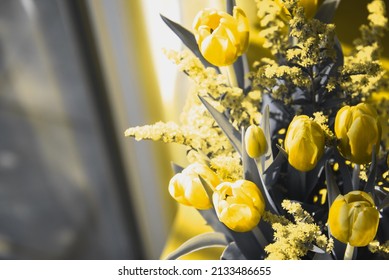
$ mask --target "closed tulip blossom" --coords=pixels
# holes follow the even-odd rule
[[[374,202],[371,196],[365,192],[361,191],[352,191],[345,195],[339,195],[332,204],[330,208],[328,222],[331,233],[335,238],[344,243],[348,243],[352,246],[356,247],[367,246],[374,238],[377,232],[379,221],[379,213],[375,206]]]
[[[210,187],[214,189],[220,182],[220,180],[217,176],[208,166],[201,164],[197,163],[193,163],[186,168],[180,173],[173,176],[169,183],[169,192],[172,197],[178,202],[185,205],[194,207],[197,209],[203,210],[211,208],[212,204],[208,195],[201,181],[200,180],[199,175],[207,182]]]
[[[245,52],[248,46],[249,38],[249,24],[248,19],[242,9],[238,7],[234,7],[232,16],[228,13],[212,9],[206,9],[199,12],[195,18],[193,24],[193,28],[197,43],[204,58],[212,64],[218,66],[226,66],[231,64],[240,56]]]
[[[298,170],[305,172],[313,169],[324,152],[325,140],[325,136],[323,131],[319,124],[312,120],[307,115],[302,115],[298,116],[295,116],[288,128],[284,143],[286,151],[288,155],[288,160],[291,165]]]
[[[250,125],[246,131],[245,136],[245,146],[247,154],[252,158],[257,158],[261,156],[266,152],[267,148],[267,144],[265,136],[263,131],[259,126],[252,124],[254,125]]]
[[[219,220],[229,228],[238,232],[244,232],[252,230],[259,222],[265,210],[265,203],[262,194],[256,185],[250,181],[244,180],[239,180],[235,182],[224,182],[217,186],[215,191],[213,194],[213,203]]]
[[[366,164],[371,162],[372,156],[373,146],[375,146],[375,150],[378,155],[381,137],[381,127],[377,113],[371,105],[363,103],[361,103],[355,106],[344,106],[337,113],[335,121],[335,132],[336,136],[339,140],[339,144],[338,147],[341,154],[347,159],[358,164]]]

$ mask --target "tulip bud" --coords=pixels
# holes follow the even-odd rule
[[[200,180],[199,175],[205,180],[210,187],[214,189],[220,182],[220,180],[214,172],[208,167],[204,165],[197,163],[193,163],[186,168],[180,173],[173,176],[169,183],[169,192],[172,197],[178,202],[185,205],[190,206],[203,210],[211,208],[212,206],[210,199]]]
[[[361,191],[352,191],[345,195],[340,195],[335,199],[330,208],[328,222],[331,233],[335,238],[344,243],[349,243],[351,246],[360,247],[368,245],[374,238],[377,232],[379,221],[379,213],[375,206],[374,202],[371,196],[365,192]]]
[[[361,103],[355,106],[343,106],[338,112],[336,116],[334,130],[339,142],[338,148],[343,157],[357,164],[366,164],[371,162],[373,146],[375,145],[375,150],[378,155],[381,138],[381,127],[377,113],[373,107],[365,103]]]
[[[257,158],[264,154],[267,150],[267,144],[265,136],[263,130],[258,126],[254,124],[250,125],[246,131],[245,136],[245,147],[248,155],[252,158]]]
[[[302,115],[298,116],[295,116],[288,128],[284,143],[286,151],[288,155],[288,160],[291,165],[298,170],[305,172],[313,169],[324,152],[325,140],[325,136],[323,131],[319,124],[312,120],[307,115]]]
[[[249,32],[249,24],[248,19],[242,9],[238,7],[234,7],[233,12],[233,16],[227,13],[213,9],[206,9],[199,12],[196,16],[193,23],[193,29],[200,51],[206,60],[212,64],[218,66],[226,66],[231,64],[241,55],[245,52],[248,46]]]
[[[215,191],[213,194],[213,201],[217,215],[220,221],[232,230],[239,232],[244,232],[252,230],[259,222],[262,215],[263,215],[265,208],[265,203],[262,194],[256,185],[250,181],[244,180],[239,180],[233,183],[231,182],[224,182],[217,186]]]

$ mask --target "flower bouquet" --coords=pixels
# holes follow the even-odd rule
[[[249,23],[244,11],[231,0],[227,0],[226,10],[204,9],[197,14],[191,31],[163,16],[162,20],[177,34],[188,49],[183,51],[166,51],[167,56],[195,83],[195,90],[189,93],[179,124],[171,122],[129,128],[124,134],[139,140],[149,139],[169,143],[178,143],[186,146],[189,165],[184,167],[173,164],[175,175],[171,178],[168,190],[177,202],[196,208],[214,231],[195,236],[169,255],[167,259],[175,259],[194,250],[215,246],[226,246],[220,259],[383,259],[389,256],[389,193],[387,116],[389,103],[385,100],[374,106],[371,101],[374,94],[389,86],[387,76],[380,63],[381,40],[387,27],[384,1],[374,0],[368,5],[368,23],[360,28],[361,36],[354,41],[354,48],[345,56],[331,22],[340,0],[324,0],[319,7],[316,0],[256,0],[261,35],[265,47],[271,51],[272,57],[259,57],[249,70],[246,55],[250,32]]]

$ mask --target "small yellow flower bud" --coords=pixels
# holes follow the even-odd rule
[[[210,187],[214,189],[220,182],[220,180],[217,176],[208,166],[197,163],[193,163],[186,168],[180,173],[177,174],[172,177],[169,183],[169,192],[172,197],[178,202],[185,205],[190,206],[203,210],[211,208],[212,206],[210,199],[199,178],[199,175],[207,182]]]
[[[330,208],[328,222],[331,233],[335,238],[344,243],[348,243],[352,246],[358,247],[367,246],[374,238],[378,229],[379,219],[379,213],[375,206],[374,202],[371,196],[365,192],[361,191],[352,191],[345,195],[339,195],[332,204]]]
[[[248,46],[249,38],[249,24],[248,19],[243,10],[238,7],[234,7],[233,12],[233,16],[227,13],[213,9],[206,9],[199,12],[196,16],[193,23],[193,29],[200,51],[206,60],[212,64],[218,66],[226,66],[231,64],[241,55],[245,52]]]
[[[377,113],[373,107],[368,104],[362,103],[355,106],[343,106],[338,112],[336,116],[334,130],[339,142],[338,148],[343,157],[357,164],[366,164],[371,162],[373,146],[375,145],[376,152],[378,155],[381,137],[381,127]]]
[[[250,181],[244,180],[239,180],[233,183],[231,182],[224,182],[217,186],[215,191],[213,194],[213,201],[217,215],[220,221],[232,230],[239,232],[244,232],[252,230],[259,222],[262,215],[263,215],[265,208],[265,203],[262,194],[256,185]]]
[[[298,170],[306,172],[314,168],[324,152],[325,140],[325,136],[323,131],[319,124],[312,120],[307,115],[302,115],[298,116],[295,116],[288,128],[284,143],[286,151],[288,155],[288,160],[291,165]]]
[[[267,144],[265,136],[263,130],[258,126],[254,124],[250,125],[246,131],[245,136],[245,147],[248,155],[252,158],[257,158],[264,154],[267,150]]]

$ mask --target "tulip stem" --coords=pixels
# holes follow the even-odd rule
[[[227,66],[221,67],[221,71],[227,76],[229,83],[231,87],[237,87],[238,85],[234,68],[233,64]]]
[[[360,170],[360,166],[359,164],[355,164],[352,175],[352,184],[353,190],[359,190],[359,184],[360,178],[359,180]]]
[[[347,245],[344,256],[344,260],[351,260],[353,259],[354,247],[355,246],[351,246],[348,242]]]

